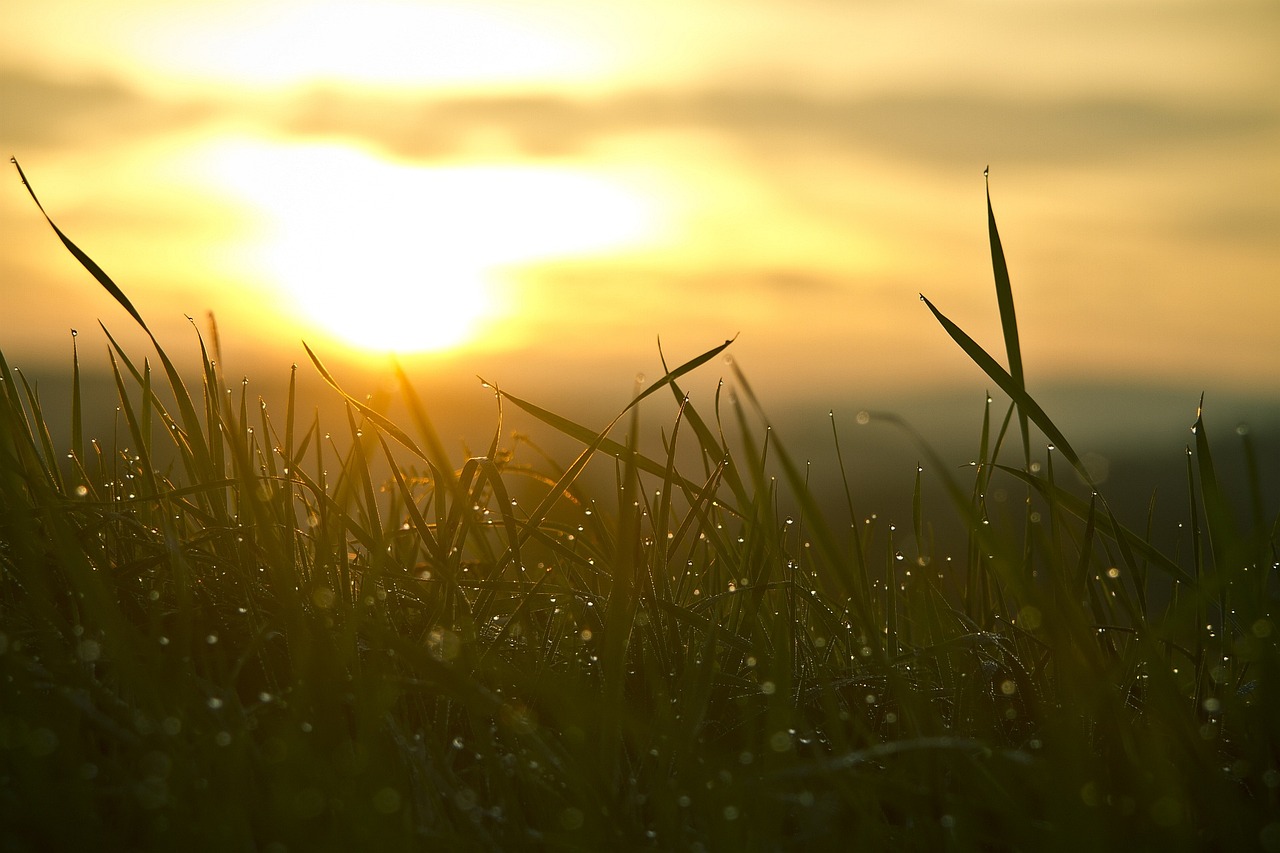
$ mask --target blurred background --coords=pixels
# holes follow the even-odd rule
[[[831,459],[831,411],[842,430],[863,410],[899,411],[959,464],[974,454],[988,381],[957,349],[918,299],[921,292],[1003,361],[987,239],[983,168],[991,165],[991,192],[1013,280],[1029,387],[1081,449],[1149,489],[1138,473],[1161,464],[1177,475],[1201,391],[1214,435],[1231,436],[1246,421],[1273,470],[1280,408],[1280,6],[1271,0],[905,0],[901,2],[650,0],[502,2],[47,0],[8,7],[0,37],[0,149],[19,160],[53,220],[121,285],[172,354],[192,353],[214,314],[227,371],[278,401],[293,362],[318,401],[326,399],[300,345],[304,338],[356,396],[388,389],[389,352],[410,370],[447,436],[484,446],[495,406],[476,376],[598,428],[630,397],[637,374],[661,376],[658,340],[672,365],[737,336],[729,351],[797,455]],[[73,327],[86,372],[107,367],[101,323],[141,354],[130,319],[60,245],[12,171],[0,184],[0,349],[54,401],[67,388]],[[917,451],[891,430],[848,447],[873,481],[890,465],[909,492]],[[704,409],[729,366],[716,359],[687,383]]]

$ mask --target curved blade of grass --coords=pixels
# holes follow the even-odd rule
[[[1081,476],[1092,486],[1093,482],[1080,459],[1063,434],[1033,398],[1027,393],[1019,382],[966,333],[936,308],[922,293],[920,298],[951,337],[972,360],[1019,406],[1019,410],[1030,418],[1063,454]]]
[[[403,395],[407,403],[410,415],[426,443],[426,449],[435,467],[445,478],[447,485],[451,487],[457,484],[457,475],[449,459],[448,454],[418,395],[398,359],[392,363]]]
[[[381,429],[425,462],[431,462],[430,456],[420,449],[413,439],[386,417],[346,392],[324,366],[312,349],[304,341],[303,346],[316,369],[324,380],[350,404]]]
[[[65,494],[65,487],[57,461],[58,455],[54,448],[53,442],[38,394],[38,390],[30,384],[24,372],[17,371],[31,412],[32,433],[38,438],[44,460],[42,471],[56,491]]]
[[[697,437],[704,452],[711,460],[722,460],[726,458],[727,452],[722,442],[718,442],[713,434],[692,403],[685,405],[686,416]],[[736,469],[732,466],[726,466],[724,474],[724,479],[739,504],[746,505],[749,501],[745,487]],[[674,380],[669,385],[677,401],[685,401],[688,396]],[[668,370],[660,339],[658,343],[659,355],[664,371]],[[717,402],[716,409],[718,414],[719,388],[715,394]]]
[[[77,337],[76,331],[72,329],[73,359],[71,429],[72,452],[77,462],[82,464],[84,459],[83,426],[80,367],[78,358]]]
[[[141,316],[124,293],[101,268],[65,235],[52,220],[43,207],[15,157],[11,157],[10,161],[16,168],[23,184],[43,216],[67,249],[128,312],[145,331],[150,332]]]
[[[420,539],[438,566],[445,567],[449,565],[446,553],[440,544],[434,532],[419,510],[412,492],[399,465],[397,465],[391,451],[390,447],[382,436],[378,434],[377,439],[382,449],[394,480],[405,502],[405,508]],[[457,584],[452,574],[446,573],[446,582]]]
[[[985,170],[989,239],[998,305],[1011,378],[1018,388],[1025,390],[1025,380],[1011,284],[1007,266],[992,207],[989,188],[989,169]],[[1030,464],[1030,448],[1027,412],[1019,406],[1019,420],[1024,450],[1024,460],[1028,468]]]
[[[660,379],[635,397],[603,430],[598,433],[509,393],[495,388],[500,395],[531,415],[564,434],[583,442],[587,447],[569,468],[556,487],[532,514],[529,523],[536,525],[576,478],[591,456],[598,450],[602,450],[614,458],[623,459],[628,452],[626,447],[606,437],[624,416],[648,396],[713,358],[733,343],[731,338],[723,344],[710,350],[667,373]],[[636,468],[661,477],[667,472],[664,464],[637,453],[634,457]],[[698,485],[680,477],[682,488],[696,492]]]
[[[165,369],[167,378],[184,419],[184,428],[193,436],[199,439],[192,444],[197,451],[196,460],[202,466],[202,475],[212,480],[217,474],[208,457],[201,427],[194,406],[175,367],[137,310],[122,290],[101,267],[77,246],[59,229],[46,212],[16,159],[11,157],[11,163],[15,166],[24,185],[43,216],[67,249],[96,280],[106,289],[140,326],[148,336],[155,347]]]

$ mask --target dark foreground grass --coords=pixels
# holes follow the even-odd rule
[[[685,399],[679,380],[725,347],[673,368],[604,430],[587,429],[502,391],[500,398],[583,443],[580,457],[524,463],[496,435],[486,456],[451,460],[402,375],[410,422],[398,426],[350,395],[311,357],[346,403],[345,420],[324,425],[296,410],[293,394],[269,406],[230,392],[214,356],[204,351],[192,392],[157,342],[158,371],[108,340],[119,396],[119,435],[112,446],[84,435],[75,360],[70,448],[55,441],[36,392],[0,358],[0,849],[429,850],[539,849],[816,850],[1280,849],[1280,714],[1275,527],[1258,501],[1223,494],[1201,422],[1187,451],[1185,542],[1171,554],[1116,522],[1102,494],[1063,485],[1088,476],[1068,441],[1025,390],[1010,286],[992,217],[991,239],[1009,371],[929,304],[946,331],[1013,401],[1006,413],[988,411],[971,468],[957,469],[921,444],[926,476],[941,478],[969,535],[954,552],[935,551],[918,497],[911,529],[877,528],[863,516],[816,507],[800,465],[750,416]],[[640,399],[670,393],[681,408],[654,455],[637,451]],[[997,486],[1028,496],[1013,515],[988,512],[983,495]],[[68,247],[145,329],[142,318],[104,272],[59,232]],[[592,494],[581,475],[593,458],[612,465],[614,486]],[[1037,432],[1055,448],[1038,463]]]

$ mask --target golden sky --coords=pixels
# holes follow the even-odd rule
[[[992,194],[1012,272],[1030,386],[1073,381],[1280,392],[1280,6],[1272,0],[1032,0],[861,2],[810,0],[360,2],[45,0],[7,7],[0,35],[0,151],[18,158],[55,222],[116,278],[165,341],[191,341],[186,316],[215,311],[228,357],[278,367],[302,360],[303,337],[333,361],[427,348],[423,363],[531,393],[559,382],[627,388],[636,370],[658,375],[657,336],[676,360],[740,335],[731,350],[765,397],[825,399],[876,390],[985,384],[916,298],[921,291],[995,353],[1001,352],[986,233],[982,169],[991,164]],[[127,331],[127,317],[64,252],[12,172],[0,195],[0,347],[14,364],[66,359],[69,329]]]

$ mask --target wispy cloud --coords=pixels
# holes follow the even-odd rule
[[[1064,165],[1083,160],[1103,164],[1195,144],[1246,139],[1280,130],[1280,100],[1238,103],[1174,102],[1154,96],[1102,96],[1017,97],[959,91],[921,94],[819,97],[781,89],[706,89],[695,91],[631,91],[590,99],[547,94],[434,97],[429,94],[391,97],[370,92],[318,88],[255,98],[176,102],[154,98],[114,82],[70,83],[12,70],[0,71],[0,113],[7,117],[2,137],[12,146],[78,145],[144,133],[160,133],[224,119],[246,121],[274,134],[345,139],[409,160],[435,161],[465,155],[477,139],[498,140],[515,156],[531,158],[579,156],[619,138],[670,133],[701,133],[728,140],[752,154],[818,148],[887,154],[929,165],[971,167],[992,157],[1011,162]]]
[[[171,102],[151,98],[121,83],[105,79],[68,81],[10,68],[0,70],[0,141],[21,148],[73,146],[80,147],[110,144],[121,138],[164,133],[208,120],[228,111],[228,106],[201,101]]]
[[[1126,97],[1011,98],[962,92],[919,95],[821,98],[785,91],[720,89],[688,93],[632,92],[593,101],[568,99],[554,95],[391,100],[316,90],[289,103],[280,122],[292,134],[346,137],[382,147],[400,157],[428,159],[458,153],[481,134],[503,139],[525,157],[578,155],[609,139],[627,135],[694,131],[721,136],[754,150],[815,146],[894,153],[908,159],[971,165],[995,154],[1030,162],[1105,161],[1197,142],[1242,137],[1280,128],[1280,111],[1275,104],[1205,105]]]

